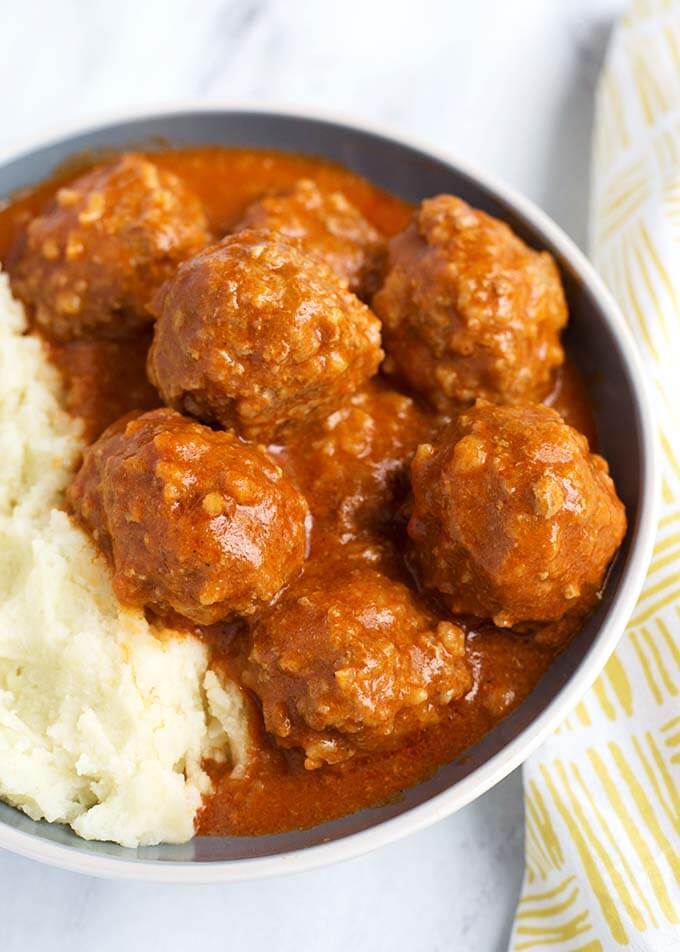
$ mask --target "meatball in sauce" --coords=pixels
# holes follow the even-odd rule
[[[204,800],[196,831],[210,835],[255,835],[309,827],[397,796],[470,748],[528,695],[596,600],[625,529],[625,515],[603,461],[583,437],[537,400],[552,404],[596,445],[589,395],[559,342],[568,314],[558,271],[549,253],[530,248],[503,223],[451,195],[427,199],[416,209],[340,167],[307,157],[266,151],[207,148],[124,155],[76,176],[66,173],[0,209],[0,256],[64,380],[63,400],[70,413],[83,419],[89,448],[67,496],[69,510],[110,562],[114,589],[121,603],[145,609],[150,620],[202,638],[214,668],[245,684],[254,744],[248,771],[237,778],[208,762],[214,792]]]
[[[352,294],[325,262],[304,252],[297,242],[268,231],[249,230],[237,233],[184,263],[159,294],[154,308],[158,317],[148,365],[149,374],[166,403],[208,422],[231,428],[248,438],[272,442],[292,431],[298,424],[323,417],[348,398],[375,373],[382,359],[379,322],[368,308]]]
[[[247,615],[270,601],[300,569],[305,558],[307,507],[304,499],[262,449],[245,443],[230,433],[213,431],[168,409],[158,409],[113,426],[87,452],[81,469],[69,490],[69,505],[112,563],[115,592],[123,603],[153,609],[161,613],[174,612],[198,624],[211,625],[236,614]]]
[[[349,289],[363,299],[368,300],[379,285],[386,252],[385,241],[377,231],[347,199],[342,192],[323,192],[312,180],[302,179],[289,191],[264,197],[249,207],[237,229],[246,228],[267,229],[300,241],[304,248],[323,259],[337,275],[345,281]]]
[[[373,307],[383,323],[384,344],[387,355],[385,369],[424,397],[440,412],[454,412],[481,397],[511,404],[544,399],[551,389],[553,372],[565,359],[558,335],[567,322],[567,309],[559,274],[549,253],[537,252],[527,246],[504,223],[454,197],[443,195],[422,202],[407,229],[390,241],[387,275],[383,286],[373,299]]]
[[[37,324],[56,340],[67,340],[92,336],[116,339],[153,320],[147,306],[155,290],[174,273],[178,262],[203,248],[210,240],[206,217],[199,201],[176,175],[162,170],[142,156],[128,154],[114,162],[86,174],[58,190],[45,212],[31,221],[11,268],[12,289],[29,307]]]
[[[323,564],[317,572],[313,567],[267,612],[263,613],[251,630],[251,646],[244,680],[262,700],[265,724],[280,745],[304,748],[306,769],[346,761],[358,751],[384,750],[395,746],[399,739],[439,720],[441,709],[470,689],[472,680],[465,661],[465,632],[451,621],[442,620],[405,585],[386,576],[370,565],[353,565],[342,558],[331,574]]]
[[[452,612],[491,619],[498,627],[510,627],[527,622],[557,621],[570,611],[589,609],[602,584],[609,564],[623,538],[627,524],[604,458],[590,452],[587,439],[562,421],[558,413],[545,406],[504,407],[481,401],[458,417],[434,445],[420,445],[412,465],[413,511],[408,528],[425,585],[442,593]]]

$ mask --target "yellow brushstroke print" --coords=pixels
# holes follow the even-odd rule
[[[666,478],[664,477],[662,481],[662,496],[665,504],[672,504],[675,499],[674,495]]]
[[[664,314],[664,308],[657,293],[651,273],[651,269],[647,265],[646,258],[638,243],[634,241],[633,246],[633,251],[638,273],[642,279],[643,285],[649,299],[647,310],[656,319],[655,321],[661,328],[666,339],[666,344],[671,345],[671,337]],[[644,235],[644,226],[641,226],[640,230]]]
[[[680,793],[674,780],[653,737],[648,733],[648,743],[660,775],[668,792],[673,811],[673,816],[672,820],[673,824],[680,834]]]
[[[541,879],[545,879],[552,865],[550,859],[546,853],[540,837],[536,829],[536,822],[531,809],[527,801],[527,814],[525,818],[526,830],[526,850]]]
[[[663,88],[649,65],[648,59],[641,54],[635,54],[632,58],[632,67],[633,75],[644,117],[647,124],[651,127],[663,113],[668,111],[670,102]]]
[[[572,875],[567,877],[557,886],[552,889],[543,892],[533,893],[522,896],[519,902],[519,906],[532,902],[541,902],[555,898],[561,894],[567,887],[575,881],[575,877]]]
[[[592,797],[589,789],[577,765],[572,763],[572,771],[587,803],[592,807],[599,825],[609,843],[611,849],[616,856],[628,880],[632,885],[640,900],[646,909],[651,923],[656,926],[656,920],[652,910],[627,859],[611,829],[603,812],[598,808],[596,799]],[[622,898],[633,922],[640,931],[645,931],[646,925],[641,914],[631,900],[624,880],[622,878],[621,883],[623,890]]]
[[[680,551],[673,551],[664,556],[656,559],[650,564],[649,575],[653,575],[665,568],[676,563],[680,563]]]
[[[588,921],[588,912],[584,911],[563,924],[551,927],[545,926],[537,926],[519,925],[516,929],[517,936],[533,936],[531,940],[516,943],[514,947],[517,952],[550,943],[564,942],[589,931],[591,927]]]
[[[646,587],[640,598],[639,604],[656,595],[665,588],[674,583],[680,583],[680,569],[678,572],[672,573],[664,577],[650,586]]]
[[[547,918],[565,911],[572,906],[578,895],[578,888],[575,887],[569,895],[561,901],[538,908],[525,909],[517,913],[517,920],[538,919]]]
[[[680,521],[680,510],[676,510],[662,516],[659,520],[659,527],[664,528],[673,523]]]
[[[648,197],[648,192],[641,186],[620,201],[622,202],[610,211],[607,216],[603,216],[600,235],[601,240],[605,241],[633,219],[638,211],[642,208]]]
[[[680,546],[680,532],[676,532],[658,541],[657,542],[654,548],[654,553],[658,555],[670,547],[676,545]]]
[[[641,627],[641,637],[645,642],[654,661],[662,683],[667,693],[672,697],[677,697],[678,693],[678,689],[672,678],[668,668],[659,648],[647,628]]]
[[[631,277],[634,267],[632,250],[627,242],[621,242],[623,284],[627,293],[628,299],[632,307],[632,313],[626,309],[627,316],[631,324],[636,324],[653,358],[658,361],[658,353],[654,344],[644,311],[636,292]],[[631,320],[632,315],[635,320]]]
[[[630,141],[623,109],[620,93],[614,81],[611,79],[605,82],[605,93],[609,98],[611,106],[610,114],[615,122],[617,133],[621,144],[625,147]]]
[[[680,478],[680,465],[675,457],[675,453],[666,435],[661,431],[660,437],[662,448],[665,456],[670,463],[676,477],[676,478]]]
[[[539,823],[539,831],[547,853],[555,869],[559,869],[564,861],[563,853],[548,810],[542,795],[536,783],[532,782],[530,785],[530,789],[537,812],[540,816]]]
[[[523,899],[519,902],[511,948],[536,952],[611,952],[617,948],[653,952],[680,947],[680,370],[680,0],[631,0],[631,7],[615,31],[597,92],[590,227],[595,265],[622,310],[646,368],[657,413],[661,515],[647,578],[623,639],[590,690],[551,738],[524,766],[528,856]],[[544,833],[548,823],[561,852],[558,865]],[[630,525],[635,526],[635,512],[630,508]]]
[[[547,767],[542,764],[540,768],[544,780],[557,810],[569,832],[580,857],[586,877],[594,894],[597,898],[613,938],[620,944],[627,943],[628,937],[621,917],[584,836],[574,818],[571,810],[567,808],[558,789]]]
[[[589,819],[584,808],[583,803],[591,804],[589,796],[583,802],[575,795],[564,766],[560,761],[556,761],[555,766],[563,788],[568,796],[573,814],[601,865],[606,871],[634,926],[640,931],[645,930],[645,922],[640,912],[633,901],[626,883],[616,866],[612,861],[609,851],[604,845],[595,825]],[[606,901],[613,901],[611,896],[608,892]]]
[[[634,646],[644,676],[655,702],[660,706],[663,702],[663,698],[650,663],[644,650],[641,644],[636,631],[630,631],[630,638]]]
[[[669,721],[661,726],[661,731],[664,732],[670,730],[676,726],[680,725],[680,715],[674,717]]]
[[[633,696],[631,684],[622,662],[618,656],[614,653],[609,660],[604,669],[604,673],[608,679],[614,691],[616,697],[623,711],[630,717],[633,713]]]
[[[599,704],[602,711],[609,720],[616,720],[616,711],[607,694],[605,683],[601,675],[593,685],[593,692]]]
[[[577,706],[575,710],[575,713],[578,719],[583,726],[588,726],[592,723],[591,718],[588,712],[585,701],[581,701]]]
[[[652,788],[664,812],[676,830],[680,833],[680,805],[676,788],[672,778],[666,767],[660,752],[654,741],[651,733],[647,732],[645,739],[653,759],[656,770],[645,754],[642,744],[638,738],[633,737],[632,742],[638,756]],[[666,793],[670,798],[670,803],[666,798],[659,781],[658,773],[666,788]]]
[[[643,623],[656,614],[665,607],[680,600],[680,586],[665,595],[649,606],[633,618],[631,625],[636,626]]]
[[[638,809],[653,838],[669,865],[677,882],[680,883],[680,855],[663,832],[655,813],[644,790],[629,765],[619,745],[611,741],[608,746],[619,770],[630,791]]]
[[[633,850],[644,869],[660,908],[669,922],[676,923],[677,919],[664,879],[646,842],[640,833],[638,824],[634,822],[603,760],[594,749],[589,748],[587,754],[604,790],[610,805],[626,834]]]
[[[680,670],[680,648],[674,640],[663,618],[657,618],[655,621],[660,633],[677,668]]]
[[[641,187],[648,193],[650,188],[647,164],[644,157],[629,164],[612,177],[602,195],[597,211],[606,213],[619,203],[622,198],[633,189]]]
[[[663,28],[662,33],[674,63],[676,71],[680,74],[680,44],[677,30],[675,24],[668,24]]]

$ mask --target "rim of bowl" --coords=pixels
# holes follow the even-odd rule
[[[584,254],[566,234],[538,205],[492,174],[481,172],[466,160],[380,122],[364,121],[329,111],[241,101],[210,103],[191,100],[106,112],[91,120],[70,121],[56,125],[42,134],[21,139],[0,153],[0,166],[27,156],[37,149],[64,142],[73,136],[98,131],[127,122],[197,113],[229,116],[239,112],[329,123],[370,134],[415,149],[461,172],[520,213],[538,232],[544,234],[594,294],[617,341],[630,379],[638,414],[642,453],[641,497],[634,541],[619,591],[583,660],[543,712],[509,743],[468,776],[423,803],[367,829],[333,841],[270,856],[199,863],[191,861],[154,861],[97,855],[73,846],[50,842],[34,834],[18,831],[0,820],[0,848],[66,870],[100,877],[164,883],[206,883],[247,881],[309,870],[332,863],[352,859],[419,831],[456,812],[492,788],[529,757],[583,697],[605,665],[630,619],[646,576],[656,534],[660,477],[657,439],[651,389],[633,336],[616,301]]]

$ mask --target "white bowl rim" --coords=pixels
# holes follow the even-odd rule
[[[151,120],[177,114],[198,113],[219,115],[237,113],[270,114],[285,118],[327,122],[375,135],[418,150],[458,170],[518,211],[529,223],[544,233],[598,299],[604,317],[617,339],[638,405],[644,473],[635,545],[630,553],[626,580],[584,659],[545,710],[509,743],[468,776],[423,803],[367,829],[327,843],[263,857],[209,862],[140,860],[131,855],[129,859],[89,853],[72,846],[55,843],[15,829],[0,820],[0,846],[15,853],[69,871],[105,878],[165,883],[208,883],[246,881],[309,870],[334,862],[352,859],[421,830],[457,811],[493,787],[529,757],[574,708],[601,672],[632,614],[646,576],[654,544],[658,516],[660,477],[658,441],[650,385],[630,330],[614,298],[580,249],[546,213],[507,183],[486,172],[481,172],[467,161],[384,124],[365,121],[331,112],[244,101],[209,102],[187,100],[102,113],[90,121],[80,119],[58,124],[45,133],[17,141],[0,154],[0,167],[70,137],[132,121]]]

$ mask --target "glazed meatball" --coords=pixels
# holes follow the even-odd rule
[[[351,398],[349,402],[320,422],[302,429],[285,448],[284,454],[287,464],[308,500],[314,519],[332,524],[344,542],[363,529],[378,528],[393,517],[395,509],[406,494],[409,482],[409,466],[418,445],[433,438],[438,421],[418,407],[410,397],[393,390],[378,382],[371,382]]]
[[[586,438],[564,423],[555,411],[540,405],[518,407],[498,406],[481,401],[454,420],[435,445],[421,445],[412,464],[413,512],[407,529],[414,545],[424,584],[443,593],[451,611],[491,619],[499,627],[561,619],[566,613],[590,609],[602,584],[608,566],[626,531],[625,514],[603,458],[590,452]]]
[[[164,407],[115,424],[86,452],[83,465],[69,491],[69,502],[78,519],[90,532],[113,566],[114,589],[122,603],[153,608],[162,614],[177,613],[198,624],[212,624],[236,614],[248,614],[271,599],[297,574],[305,558],[307,505],[266,452],[226,432],[215,432]]]
[[[347,283],[349,289],[366,300],[377,289],[384,264],[386,251],[384,239],[341,192],[323,192],[312,180],[302,179],[290,191],[264,197],[247,209],[239,228],[264,228],[300,240],[305,249],[318,255]]]
[[[303,577],[267,612],[258,619],[251,632],[251,648],[243,680],[262,700],[265,725],[281,746],[303,748],[307,769],[347,760],[360,751],[389,750],[400,738],[438,720],[445,706],[468,690],[472,679],[465,661],[464,631],[452,622],[439,620],[409,588],[368,565],[336,564],[332,561]]]
[[[147,369],[166,403],[210,423],[218,423],[248,438],[271,442],[302,421],[321,418],[348,398],[375,372],[381,360],[380,324],[370,310],[349,292],[325,263],[304,253],[297,242],[267,231],[244,231],[227,238],[183,264],[157,297],[158,318]]]
[[[530,250],[505,224],[451,196],[443,195],[422,202],[407,230],[391,239],[387,276],[383,287],[374,297],[372,306],[384,324],[385,371],[396,375],[443,413],[459,409],[482,397],[509,404],[543,400],[550,388],[553,370],[564,361],[558,334],[567,321],[567,309],[559,275],[551,255]]]
[[[131,329],[153,320],[146,306],[155,290],[174,273],[179,261],[203,248],[210,241],[206,219],[199,201],[175,175],[161,170],[140,155],[127,154],[111,164],[95,169],[60,189],[44,213],[31,222],[10,268],[13,291],[32,309],[36,321],[56,339],[65,340],[90,336],[109,338],[125,336]]]

